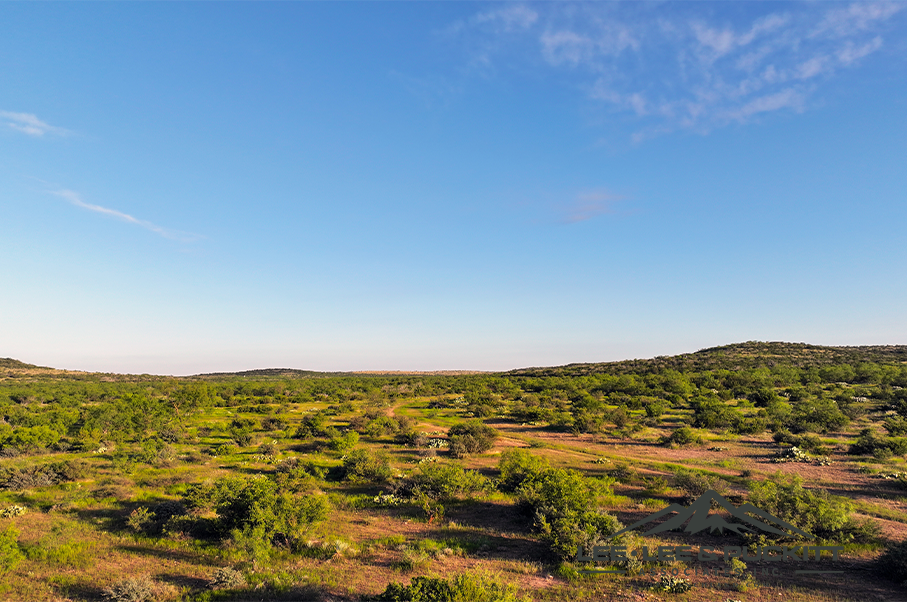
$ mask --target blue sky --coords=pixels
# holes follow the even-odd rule
[[[4,265],[0,303],[0,355],[70,369],[171,374],[278,367],[324,370],[432,369],[498,369],[667,355],[752,339],[834,344],[907,344],[907,236],[907,4],[870,2],[746,3],[369,3],[3,3],[0,7],[0,254]]]

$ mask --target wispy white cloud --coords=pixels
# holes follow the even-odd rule
[[[792,88],[788,89],[754,98],[741,107],[730,111],[726,115],[727,118],[742,122],[756,114],[775,111],[783,109],[789,109],[797,111],[803,110],[804,102],[804,94]]]
[[[66,189],[49,191],[55,195],[64,199],[73,205],[87,210],[109,216],[131,224],[139,226],[166,238],[183,242],[192,242],[201,239],[200,235],[161,227],[151,222],[137,218],[133,216],[117,210],[85,202],[79,193]]]
[[[538,19],[538,13],[525,5],[519,4],[515,4],[498,9],[479,13],[472,18],[471,23],[478,25],[490,25],[498,31],[509,32],[526,30],[532,26]]]
[[[540,39],[543,56],[547,62],[555,66],[565,63],[576,65],[588,61],[593,61],[600,56],[616,56],[630,48],[638,48],[639,43],[629,28],[618,23],[607,22],[599,25],[598,29],[592,34],[587,35],[578,33],[569,29],[550,30],[543,33]]]
[[[822,92],[824,82],[860,65],[863,60],[882,49],[889,31],[903,31],[904,3],[881,2],[823,3],[808,2],[779,5],[771,3],[753,4],[749,11],[704,10],[685,3],[661,4],[657,14],[646,3],[549,3],[513,6],[514,15],[525,13],[524,19],[511,18],[509,27],[481,28],[503,18],[484,12],[459,23],[469,31],[469,45],[482,49],[482,65],[492,67],[497,53],[507,52],[506,64],[514,64],[515,57],[569,72],[588,97],[613,111],[630,113],[639,123],[636,141],[682,129],[704,133],[731,123],[743,123],[779,112],[796,113],[808,110],[814,97]]]
[[[35,114],[4,111],[0,111],[0,118],[7,120],[7,126],[13,129],[29,135],[38,137],[50,134],[64,135],[70,133],[66,130],[58,127],[52,126],[41,120]]]
[[[592,190],[577,194],[575,199],[561,210],[562,215],[561,222],[569,224],[582,222],[600,215],[614,212],[614,204],[624,198],[604,190]]]
[[[902,3],[890,2],[855,2],[845,7],[829,10],[810,34],[810,37],[833,35],[839,37],[851,36],[871,29],[881,22],[886,21],[906,6]]]
[[[882,38],[878,35],[870,41],[860,46],[856,46],[852,41],[848,41],[843,47],[838,50],[837,57],[843,66],[849,66],[853,63],[882,47]]]

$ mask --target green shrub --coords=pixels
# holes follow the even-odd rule
[[[842,412],[837,403],[831,399],[823,398],[807,400],[797,403],[794,407],[793,414],[790,420],[791,428],[798,431],[805,431],[825,433],[843,426],[849,423],[848,417]]]
[[[323,435],[324,431],[327,427],[327,417],[325,413],[321,412],[314,412],[304,416],[299,426],[295,432],[295,438],[308,439]]]
[[[669,593],[683,593],[692,589],[692,584],[689,579],[677,578],[669,576],[662,576],[659,585],[655,586],[654,590]]]
[[[900,416],[889,416],[884,421],[884,425],[890,436],[902,436],[907,435],[907,418]]]
[[[223,443],[211,449],[210,454],[215,457],[225,456],[234,454],[238,452],[238,446],[233,443]]]
[[[907,439],[892,437],[882,437],[878,435],[870,428],[866,428],[861,431],[859,436],[848,449],[848,454],[857,455],[871,455],[879,459],[886,459],[893,455],[902,456],[907,454]]]
[[[451,454],[455,457],[461,458],[468,454],[482,453],[491,449],[498,437],[497,430],[476,420],[461,424],[456,425],[448,431]]]
[[[674,487],[682,491],[689,500],[696,499],[708,490],[713,490],[721,494],[725,494],[728,489],[727,483],[717,476],[709,475],[699,471],[682,469],[676,472],[674,476]]]
[[[268,441],[260,444],[257,450],[259,455],[269,457],[273,457],[277,456],[279,452],[279,448],[275,441]]]
[[[310,460],[302,461],[295,457],[291,457],[277,463],[274,478],[280,489],[296,492],[308,492],[316,489],[327,474],[329,469]]]
[[[785,444],[803,449],[815,454],[828,454],[828,450],[816,435],[810,434],[794,435],[784,428],[773,432],[773,439],[776,443]]]
[[[68,460],[60,462],[54,462],[42,465],[32,465],[21,468],[12,467],[0,469],[0,489],[20,490],[53,485],[64,482],[73,481],[83,477],[86,472],[86,467],[84,462],[80,460]]]
[[[253,437],[252,432],[258,425],[257,421],[252,418],[245,418],[237,417],[232,420],[228,428],[228,432],[237,445],[244,447],[251,444]]]
[[[428,462],[419,465],[416,471],[404,481],[398,489],[398,493],[416,493],[421,492],[431,497],[445,499],[464,494],[473,494],[484,490],[489,487],[488,479],[476,471],[472,470],[465,470],[461,465],[439,462]]]
[[[347,481],[365,483],[370,482],[374,483],[386,481],[392,476],[392,472],[387,455],[361,448],[352,451],[342,458],[341,475]]]
[[[518,489],[522,502],[531,509],[534,529],[539,532],[557,556],[563,559],[574,557],[579,546],[586,548],[601,544],[622,526],[616,518],[599,510],[597,500],[598,495],[611,493],[608,483],[585,478],[577,471],[551,468],[531,475]]]
[[[750,488],[749,502],[762,510],[822,539],[844,543],[855,540],[853,533],[859,527],[851,518],[852,506],[847,503],[834,500],[824,490],[808,490],[803,487],[801,478],[794,476],[787,476],[779,472],[770,479],[751,483]]]
[[[287,429],[287,422],[283,417],[275,416],[269,416],[262,419],[261,424],[261,428],[266,431],[275,431]]]
[[[422,431],[418,432],[414,430],[406,430],[397,434],[396,439],[397,443],[410,447],[422,448],[428,446],[429,438],[426,432]]]
[[[59,441],[61,437],[61,433],[47,425],[36,425],[38,426],[22,427],[15,428],[12,433],[5,437],[5,441],[0,441],[0,447],[7,445],[17,449],[21,452],[29,454],[48,448]]]
[[[702,428],[715,429],[730,429],[743,422],[743,416],[735,407],[728,405],[724,402],[718,399],[699,397],[694,399],[691,403],[694,410],[694,426]]]
[[[141,452],[135,455],[135,460],[144,463],[156,466],[170,464],[176,457],[176,450],[172,445],[157,437],[153,437],[143,442]]]
[[[662,444],[670,446],[681,446],[702,443],[702,437],[696,433],[696,431],[689,427],[685,426],[676,429],[668,436],[662,439]]]
[[[251,477],[225,477],[213,482],[208,482],[191,486],[184,495],[184,503],[191,509],[215,509],[218,518],[217,527],[222,534],[249,528],[260,528],[266,537],[271,538],[281,535],[286,538],[292,538],[311,525],[325,519],[328,505],[322,496],[295,496],[288,492],[279,490],[275,482],[260,475]]]
[[[445,513],[445,508],[441,502],[422,491],[417,490],[415,494],[414,500],[421,510],[430,524],[437,520],[440,521],[443,517]]]
[[[242,572],[228,567],[221,567],[214,570],[208,586],[212,589],[237,589],[245,586],[246,582],[245,578]]]
[[[95,546],[90,542],[84,542],[62,541],[60,535],[61,528],[58,526],[52,529],[51,535],[45,537],[38,543],[24,546],[26,557],[30,560],[35,560],[54,565],[81,568],[88,566],[92,560],[91,550]]]
[[[329,447],[333,450],[341,453],[345,453],[353,449],[359,443],[359,434],[354,430],[348,430],[345,434],[332,437],[328,443]]]
[[[766,387],[763,387],[749,394],[746,398],[758,407],[768,407],[771,403],[779,400],[780,399],[774,389]]]
[[[500,473],[499,486],[502,491],[514,491],[531,476],[550,468],[547,458],[535,455],[528,451],[521,449],[508,449],[501,454],[498,465]]]
[[[148,576],[143,576],[124,579],[104,590],[104,598],[110,602],[149,602],[155,600],[156,596],[156,588],[154,583]]]
[[[8,527],[0,533],[0,577],[12,570],[19,564],[24,557],[18,544],[19,531],[12,527]]]
[[[147,507],[142,506],[132,511],[127,519],[127,525],[129,529],[137,533],[143,533],[147,531],[153,523],[154,521],[153,515]]]
[[[408,587],[398,583],[390,583],[384,592],[372,598],[373,602],[529,602],[529,597],[519,597],[515,586],[501,583],[487,574],[468,574],[464,573],[449,579],[421,576],[414,578]]]
[[[383,415],[379,415],[369,421],[364,430],[366,435],[373,438],[396,433],[400,430],[400,425],[398,421],[389,416]]]

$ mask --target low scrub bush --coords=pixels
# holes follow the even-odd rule
[[[426,447],[430,441],[428,435],[425,431],[418,432],[414,430],[409,430],[405,431],[402,431],[396,435],[396,442],[402,445],[419,448]]]
[[[379,483],[387,480],[393,475],[387,456],[379,452],[374,452],[364,448],[360,448],[352,451],[342,458],[341,477],[347,481],[363,483]]]
[[[450,452],[454,457],[461,458],[469,454],[482,453],[491,449],[498,437],[497,430],[478,421],[474,420],[462,424],[456,425],[449,430],[448,434],[450,441]]]
[[[492,576],[485,574],[467,574],[456,575],[450,580],[437,577],[416,576],[408,586],[397,583],[390,583],[383,593],[370,599],[374,602],[529,602],[529,597],[519,597],[516,586],[501,583]]]
[[[245,578],[242,572],[236,570],[228,567],[222,567],[214,570],[208,586],[212,589],[236,589],[245,586],[246,582]]]
[[[801,478],[794,476],[787,476],[779,472],[769,479],[750,484],[749,502],[764,511],[769,513],[822,540],[843,543],[872,541],[878,534],[878,529],[874,529],[870,522],[860,523],[851,518],[852,508],[851,504],[833,499],[824,490],[808,490],[803,487]]]
[[[902,436],[907,435],[907,418],[900,416],[889,416],[884,421],[884,426],[890,436]]]
[[[346,453],[353,449],[359,442],[359,434],[354,430],[350,430],[342,435],[338,433],[337,435],[330,438],[327,445],[333,450],[342,453]]]
[[[684,593],[692,589],[692,585],[691,580],[687,579],[679,578],[668,576],[662,576],[660,582],[654,589],[657,591],[668,593]]]
[[[533,474],[521,484],[518,490],[522,503],[530,509],[533,516],[533,527],[551,547],[552,552],[562,559],[574,557],[579,546],[586,548],[603,544],[611,535],[622,527],[621,523],[614,517],[601,511],[598,506],[598,495],[610,494],[609,483],[586,478],[576,471],[550,468]]]
[[[35,487],[48,486],[75,480],[84,477],[87,471],[85,463],[79,460],[69,460],[60,462],[55,462],[42,465],[17,468],[12,467],[0,469],[0,489],[17,490],[30,489]]]
[[[841,410],[834,399],[821,398],[801,401],[794,405],[789,425],[793,430],[801,432],[812,432],[825,433],[832,431],[848,424],[850,420]]]
[[[323,435],[327,426],[327,415],[323,412],[314,412],[304,416],[300,424],[295,431],[295,437],[301,439],[309,439]]]
[[[488,489],[490,485],[488,479],[476,471],[472,470],[465,470],[461,465],[439,462],[427,462],[420,465],[397,489],[396,494],[404,494],[416,495],[420,492],[434,498],[448,499],[460,495],[473,494]]]
[[[883,437],[876,434],[872,429],[866,428],[861,431],[859,436],[849,448],[848,453],[852,455],[871,455],[879,459],[885,459],[894,455],[901,456],[907,454],[907,439],[903,438],[889,437]]]
[[[184,503],[188,508],[199,510],[213,508],[217,514],[217,528],[222,535],[247,528],[260,528],[263,536],[269,539],[295,537],[310,526],[323,520],[327,514],[327,503],[322,496],[297,496],[285,491],[280,491],[276,482],[259,475],[251,477],[225,477],[216,481],[193,485],[184,496]]]
[[[692,428],[685,426],[676,429],[669,435],[662,439],[662,444],[669,446],[682,446],[702,443],[702,437]]]
[[[0,532],[0,577],[12,570],[25,558],[18,544],[19,531],[12,527],[8,527]]]
[[[773,439],[776,443],[785,444],[802,449],[815,454],[826,455],[829,451],[818,436],[811,434],[796,435],[785,429],[781,429],[773,432]]]
[[[551,468],[547,459],[522,449],[509,449],[501,454],[498,466],[500,472],[499,487],[502,491],[514,491],[532,475]]]
[[[728,489],[728,484],[719,477],[714,475],[709,475],[699,471],[689,470],[678,470],[674,476],[674,487],[680,490],[684,493],[688,500],[696,499],[708,490],[713,490],[723,495],[727,493]]]
[[[298,457],[291,457],[277,463],[274,478],[280,489],[296,492],[306,492],[314,490],[328,473],[329,469],[310,460],[301,461]]]
[[[110,602],[150,602],[156,599],[157,593],[157,589],[153,580],[146,576],[129,578],[124,579],[109,587],[104,590],[104,599]]]

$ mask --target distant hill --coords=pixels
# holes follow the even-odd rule
[[[15,359],[11,358],[0,358],[0,368],[30,369],[36,369],[41,367],[34,365],[25,363]]]
[[[520,376],[578,376],[596,374],[652,373],[670,369],[680,371],[733,370],[763,367],[788,366],[799,368],[819,367],[844,363],[854,365],[865,362],[888,364],[907,364],[907,345],[871,346],[821,346],[799,343],[752,341],[704,349],[681,355],[597,363],[579,363],[550,367],[531,367],[496,373],[464,370],[418,371],[368,371],[324,372],[286,368],[271,368],[232,372],[207,373],[178,378],[195,379],[249,378],[266,379],[270,378],[281,379],[352,376],[449,376],[478,374]],[[164,376],[93,373],[55,369],[28,364],[12,358],[0,358],[0,368],[9,371],[9,375],[35,376],[44,375],[65,378],[98,378],[102,380],[133,380],[151,378],[173,378]]]
[[[323,372],[286,368],[268,368],[234,372],[224,372],[199,374],[187,378],[218,378],[241,377],[270,378],[300,378],[324,376],[341,376],[353,374],[349,372]]]
[[[722,369],[734,370],[785,365],[800,368],[818,367],[835,364],[857,364],[865,362],[893,364],[907,363],[907,345],[887,346],[818,346],[801,343],[767,342],[752,341],[704,349],[693,353],[671,356],[662,356],[650,359],[639,359],[602,363],[579,363],[556,367],[525,368],[510,371],[505,374],[520,376],[576,376],[603,373],[615,374],[657,372],[667,369],[682,371],[700,371]]]

